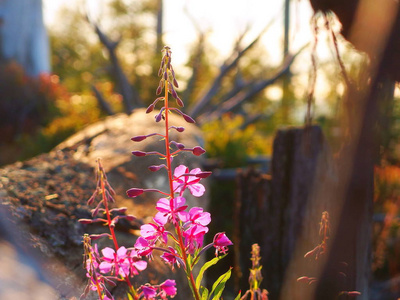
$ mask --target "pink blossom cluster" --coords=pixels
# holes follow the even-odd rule
[[[190,152],[197,156],[201,155],[206,152],[202,147],[196,146],[191,148],[170,139],[169,131],[174,130],[181,134],[186,128],[169,125],[169,113],[176,113],[189,123],[195,122],[192,118],[178,109],[169,106],[169,94],[174,98],[178,107],[183,107],[183,102],[179,97],[175,89],[178,85],[171,63],[171,50],[165,46],[159,73],[161,79],[156,92],[158,96],[164,88],[165,92],[164,97],[159,97],[148,107],[146,112],[151,113],[158,102],[165,102],[155,117],[156,122],[165,121],[165,132],[136,136],[130,139],[134,142],[140,142],[148,138],[155,136],[161,137],[165,145],[165,153],[154,151],[147,152],[139,150],[132,151],[132,154],[138,157],[153,155],[160,157],[165,163],[148,167],[151,172],[163,171],[167,173],[169,185],[169,191],[163,191],[155,189],[132,188],[127,191],[128,197],[137,197],[146,192],[157,192],[162,195],[155,207],[157,212],[150,223],[141,226],[139,236],[132,247],[128,248],[119,245],[114,231],[115,225],[120,218],[125,218],[129,221],[135,218],[125,214],[126,208],[109,208],[107,204],[115,202],[112,196],[114,192],[108,182],[104,171],[99,162],[98,181],[98,186],[95,193],[89,200],[89,204],[93,203],[95,197],[101,194],[102,198],[92,213],[93,219],[82,219],[80,223],[89,224],[96,222],[102,222],[108,226],[110,233],[105,233],[88,237],[84,240],[88,283],[85,294],[90,290],[96,291],[101,299],[113,299],[111,294],[107,289],[108,285],[115,285],[115,281],[125,281],[129,288],[129,292],[132,299],[165,299],[174,297],[177,292],[176,284],[174,280],[169,279],[158,285],[147,284],[137,287],[130,280],[147,268],[148,261],[158,254],[162,260],[172,268],[181,267],[185,273],[192,291],[194,299],[199,300],[214,293],[216,298],[222,291],[226,281],[230,276],[230,270],[222,276],[220,281],[216,283],[211,293],[200,284],[205,268],[200,274],[198,278],[194,278],[193,268],[200,261],[200,257],[207,249],[214,248],[217,258],[202,267],[207,268],[218,260],[218,255],[227,253],[228,246],[233,244],[223,232],[217,233],[212,242],[204,246],[204,237],[209,231],[208,225],[211,221],[211,215],[202,208],[197,206],[189,208],[184,197],[186,191],[196,197],[202,197],[205,192],[205,186],[199,181],[210,176],[211,172],[203,171],[199,168],[189,169],[186,165],[172,166],[173,158],[183,152]],[[96,245],[92,248],[91,241],[103,237],[107,237],[113,240],[114,248],[106,247],[99,252]],[[100,214],[106,217],[96,217]]]

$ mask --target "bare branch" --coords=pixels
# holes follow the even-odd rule
[[[114,115],[114,113],[108,102],[105,99],[102,93],[93,85],[91,87],[99,104],[101,110],[107,114],[110,115]]]
[[[256,82],[252,82],[248,83],[246,87],[240,88],[239,92],[230,98],[223,102],[219,109],[218,109],[213,112],[208,111],[197,117],[197,121],[200,123],[218,118],[223,114],[227,112],[235,109],[246,101],[260,92],[268,86],[272,84],[280,77],[288,71],[295,58],[306,46],[303,46],[297,53],[293,55],[288,55],[284,60],[281,65],[278,69],[273,76],[267,79]]]
[[[227,74],[230,71],[237,65],[241,57],[257,44],[261,37],[265,32],[272,24],[274,20],[269,23],[255,39],[242,50],[236,51],[224,62],[220,68],[219,73],[213,81],[208,89],[201,98],[200,100],[196,101],[196,104],[190,112],[190,115],[195,118],[200,115],[203,109],[210,103],[212,99],[217,93],[223,79]],[[243,36],[239,38],[240,42],[243,38]]]
[[[126,76],[123,71],[116,53],[116,48],[121,40],[113,41],[104,34],[98,25],[91,21],[87,18],[88,22],[92,25],[95,31],[99,38],[100,42],[104,45],[108,52],[109,57],[113,68],[114,77],[117,85],[122,96],[126,114],[130,114],[134,108],[141,107],[143,106],[142,101],[139,96],[135,89],[131,86]]]

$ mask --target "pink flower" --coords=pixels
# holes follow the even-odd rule
[[[208,228],[200,225],[193,225],[183,232],[183,236],[185,239],[185,246],[188,247],[188,253],[193,254],[197,249],[201,247],[203,243],[203,239],[204,235],[208,232]]]
[[[154,245],[158,240],[160,240],[165,244],[167,244],[168,240],[168,234],[163,225],[166,224],[161,222],[165,221],[163,219],[160,223],[160,220],[156,218],[152,219],[154,220],[156,224],[152,223],[142,225],[140,228],[140,232],[142,237],[149,241]]]
[[[225,234],[224,232],[220,232],[222,233],[217,233],[214,237],[213,244],[216,249],[216,253],[215,251],[216,256],[217,256],[219,252],[225,254],[228,250],[227,246],[232,245],[234,245],[233,244]]]
[[[107,247],[101,251],[103,255],[102,260],[104,261],[99,265],[100,273],[107,273],[114,269],[115,277],[120,275],[124,277],[129,276],[129,262],[127,258],[127,250],[124,246],[119,248],[116,254],[114,249]]]
[[[190,221],[192,223],[190,224],[195,224],[199,225],[206,226],[211,222],[211,214],[208,212],[204,212],[203,208],[199,207],[194,207],[192,208],[191,208],[188,215],[186,216],[188,217],[186,221],[186,222]]]
[[[172,222],[174,224],[178,223],[178,219],[183,220],[185,220],[187,212],[183,211],[188,207],[185,204],[185,198],[181,197],[174,197],[176,198],[169,199],[163,198],[159,199],[157,203],[156,208],[162,215],[158,214],[156,215],[155,220],[158,222],[163,222],[162,218],[167,218],[167,220]]]
[[[176,262],[179,268],[179,262],[177,262],[177,257],[178,253],[177,252],[173,247],[169,246],[169,248],[168,246],[169,252],[164,252],[160,257],[168,264],[173,268],[173,267]]]
[[[141,287],[142,291],[144,296],[146,300],[150,299],[154,299],[155,298],[157,294],[157,288],[149,285],[144,285],[142,286]]]
[[[198,168],[193,169],[189,173],[189,168],[183,165],[176,167],[174,172],[173,187],[174,191],[182,195],[185,189],[188,188],[192,195],[196,197],[199,197],[203,195],[205,191],[205,187],[198,182],[202,179],[195,176],[187,176],[183,174],[193,174],[193,175],[203,172]]]
[[[150,256],[153,250],[146,239],[142,237],[138,237],[138,238],[135,243],[134,247],[137,252],[138,255],[143,256]]]
[[[146,269],[147,267],[147,262],[140,259],[140,257],[137,252],[136,250],[132,250],[128,258],[130,269],[130,274],[133,275],[137,275],[140,273],[137,271],[142,271]]]
[[[166,299],[167,295],[168,296],[174,297],[176,295],[177,291],[176,284],[175,280],[167,279],[167,280],[159,285],[160,290],[159,295],[163,298],[161,299]]]

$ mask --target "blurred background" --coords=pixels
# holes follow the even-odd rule
[[[292,126],[302,126],[307,123],[319,124],[334,153],[340,149],[344,129],[340,121],[343,111],[344,79],[342,75],[343,67],[352,82],[364,82],[363,71],[368,61],[367,55],[358,51],[339,34],[341,25],[332,13],[326,18],[313,18],[314,12],[308,0],[249,1],[229,0],[210,1],[182,0],[64,0],[9,0],[0,2],[0,165],[7,165],[19,160],[24,160],[49,151],[77,131],[109,115],[120,113],[130,114],[133,109],[147,106],[154,100],[158,79],[157,75],[162,47],[167,44],[172,49],[174,66],[180,86],[179,93],[185,104],[185,111],[193,116],[203,131],[208,167],[221,170],[219,179],[225,183],[212,191],[212,197],[218,199],[221,192],[226,198],[232,190],[235,169],[255,165],[264,172],[268,171],[274,137],[277,129]],[[400,126],[400,88],[398,82],[394,89],[394,100],[385,104],[385,130],[380,142],[379,159],[375,165],[374,217],[378,224],[374,230],[374,256],[372,266],[376,278],[386,279],[400,274],[399,212],[400,194],[400,150],[399,146]],[[216,203],[214,209],[225,213]]]

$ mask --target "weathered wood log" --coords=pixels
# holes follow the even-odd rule
[[[109,182],[117,192],[116,205],[128,207],[128,213],[137,216],[137,221],[118,223],[116,228],[120,244],[132,248],[137,237],[137,231],[140,225],[151,220],[155,213],[155,204],[159,196],[153,193],[131,199],[126,196],[126,190],[132,187],[155,188],[163,190],[167,182],[161,172],[151,172],[146,169],[149,165],[160,162],[152,157],[142,159],[132,156],[131,150],[154,150],[163,152],[163,143],[156,137],[136,144],[130,140],[131,136],[160,132],[163,128],[162,124],[155,123],[152,115],[146,115],[142,108],[129,115],[122,114],[109,117],[88,127],[67,140],[50,153],[41,155],[28,161],[6,166],[0,169],[0,208],[7,208],[6,223],[13,225],[5,231],[18,240],[15,246],[19,249],[26,248],[28,253],[36,249],[34,257],[50,283],[58,294],[55,298],[68,299],[80,296],[86,283],[85,272],[82,266],[82,234],[105,232],[104,226],[95,224],[85,225],[78,223],[78,218],[90,218],[90,210],[94,207],[88,207],[86,203],[96,188],[96,179],[93,171],[97,157],[102,157],[102,162],[107,173]],[[149,268],[134,279],[138,285],[151,281],[164,280],[169,277],[178,279],[178,299],[189,299],[191,294],[190,289],[185,284],[186,280],[183,270],[179,269],[172,273],[165,263],[159,261],[154,264],[149,264]],[[188,147],[196,146],[201,138],[200,130],[196,126],[186,123],[178,115],[170,115],[172,124],[185,127],[185,134],[172,133],[172,138]],[[174,165],[184,161],[191,169],[199,166],[201,158],[190,156],[190,161],[178,156],[174,161]],[[200,200],[187,196],[188,205],[207,208],[208,202],[206,197]],[[112,292],[118,300],[126,296],[124,286],[120,284]],[[102,245],[109,245],[107,240],[102,241]]]
[[[318,225],[323,211],[332,209],[333,199],[329,199],[329,194],[322,198],[313,185],[327,181],[335,181],[335,175],[331,164],[329,150],[320,128],[315,126],[302,129],[293,128],[278,131],[274,140],[271,175],[261,174],[251,170],[240,174],[237,181],[238,189],[235,212],[235,220],[237,221],[235,237],[237,244],[235,248],[236,261],[244,274],[236,273],[240,277],[241,288],[245,290],[248,277],[246,273],[250,265],[249,256],[252,244],[256,242],[260,244],[263,269],[263,287],[268,289],[271,299],[308,299],[301,297],[302,286],[296,282],[296,279],[313,271],[307,267],[311,263],[303,258],[304,254],[320,243],[318,231]]]

